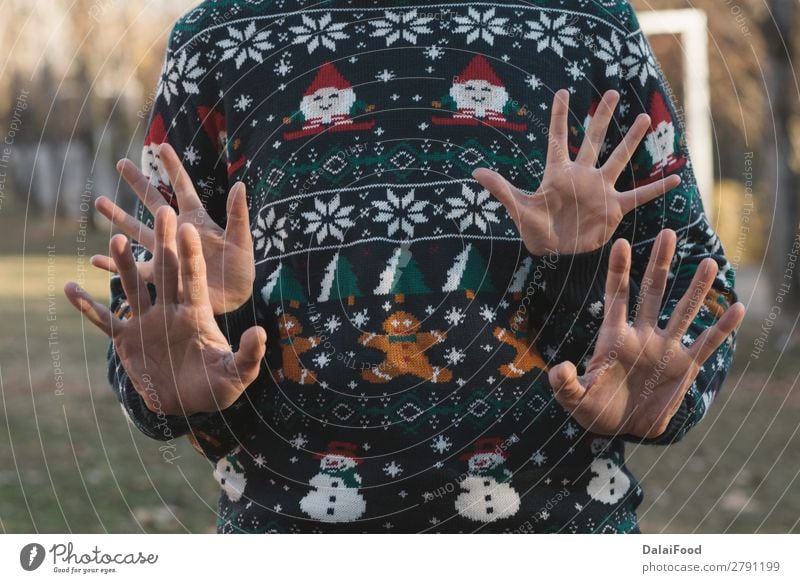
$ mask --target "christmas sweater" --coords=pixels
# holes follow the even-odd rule
[[[703,211],[680,121],[653,53],[628,3],[620,0],[543,0],[502,2],[215,0],[202,3],[178,21],[172,33],[144,148],[143,167],[167,199],[174,203],[168,178],[157,157],[157,145],[169,141],[181,155],[211,217],[224,226],[227,190],[236,180],[247,184],[257,274],[251,302],[218,320],[234,350],[244,329],[256,323],[268,330],[268,351],[259,377],[229,410],[185,417],[160,417],[145,407],[111,346],[109,379],[133,424],[156,440],[186,435],[209,460],[221,488],[218,531],[225,532],[635,532],[643,490],[624,464],[624,449],[631,436],[602,437],[585,431],[555,402],[545,371],[566,358],[582,366],[590,357],[603,312],[603,293],[609,246],[582,255],[540,257],[529,254],[505,209],[470,176],[477,167],[491,167],[525,190],[535,191],[543,175],[551,103],[556,90],[566,87],[571,93],[570,148],[577,149],[603,91],[615,88],[622,96],[603,155],[607,155],[641,111],[650,113],[653,124],[617,188],[621,190],[679,172],[681,186],[626,216],[614,237],[631,241],[633,303],[657,232],[667,227],[677,231],[678,243],[662,317],[667,320],[701,260],[711,256],[720,266],[718,279],[683,341],[689,344],[721,315],[733,299],[734,273]],[[732,337],[704,365],[664,435],[646,442],[664,444],[676,441],[703,418],[731,363]],[[123,318],[128,308],[118,279],[112,279],[113,308]],[[152,225],[152,217],[140,204],[137,216]]]

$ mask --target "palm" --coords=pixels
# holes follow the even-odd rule
[[[574,365],[566,361],[549,371],[556,398],[582,426],[594,432],[605,435],[628,434],[640,437],[656,437],[664,431],[698,373],[701,365],[738,326],[745,312],[741,304],[732,305],[715,325],[703,332],[690,347],[684,346],[681,340],[698,311],[715,278],[717,267],[713,260],[707,259],[701,263],[688,291],[678,304],[666,327],[662,329],[657,324],[670,264],[675,247],[675,233],[664,230],[657,239],[644,281],[650,283],[642,288],[639,299],[639,310],[632,325],[628,323],[628,297],[630,258],[630,248],[625,240],[618,241],[612,250],[606,288],[605,314],[593,355],[583,376],[578,377]]]
[[[229,193],[228,206],[228,221],[225,229],[220,228],[208,215],[189,177],[171,146],[165,144],[160,151],[160,156],[170,176],[180,210],[177,220],[179,229],[184,224],[192,224],[199,233],[207,266],[209,298],[214,313],[218,315],[232,311],[241,306],[251,297],[255,274],[252,236],[250,231],[245,188],[241,183],[234,186]],[[155,241],[153,230],[131,216],[105,197],[99,197],[96,204],[98,209],[124,233],[152,252]],[[154,216],[160,208],[168,206],[160,192],[150,185],[149,181],[132,162],[125,160],[118,165],[123,176],[142,202]],[[154,264],[153,259],[137,263],[141,277],[152,284],[154,277]],[[118,271],[110,257],[96,256],[92,258],[93,265],[112,271]]]
[[[511,185],[498,174],[486,169],[476,170],[473,177],[503,203],[514,221],[528,250],[535,255],[547,255],[551,253],[571,254],[592,251],[602,247],[613,235],[625,214],[680,184],[679,176],[671,176],[648,185],[619,193],[615,185],[650,124],[649,117],[643,114],[637,118],[630,130],[602,167],[596,166],[619,95],[614,91],[607,92],[586,132],[586,137],[574,161],[570,158],[567,141],[568,93],[562,90],[557,93],[554,99],[545,171],[539,188],[531,196]]]
[[[159,210],[156,216],[155,252],[152,265],[158,294],[153,304],[130,250],[130,245],[124,236],[112,238],[111,252],[130,306],[130,317],[119,321],[103,306],[95,302],[74,284],[67,285],[66,293],[74,305],[111,337],[118,355],[135,388],[152,411],[167,414],[187,414],[220,410],[229,407],[257,376],[265,349],[265,332],[256,326],[245,332],[235,354],[215,321],[208,290],[202,244],[196,230],[187,224],[180,228],[179,250],[175,238],[177,222],[174,212],[168,206]]]

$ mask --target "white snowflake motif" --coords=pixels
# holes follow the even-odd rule
[[[488,305],[484,304],[480,310],[480,314],[483,319],[488,322],[494,321],[496,317],[496,310],[492,308]]]
[[[595,318],[599,318],[602,316],[604,304],[601,300],[598,300],[592,303],[591,303],[588,309],[590,314]]]
[[[355,222],[349,217],[355,206],[351,205],[342,207],[339,194],[335,194],[327,204],[323,203],[321,199],[316,198],[314,202],[316,211],[303,212],[302,216],[309,222],[304,232],[308,234],[316,234],[317,242],[320,243],[330,236],[340,241],[344,240],[344,230],[355,226]]]
[[[375,79],[386,83],[396,78],[394,71],[389,71],[388,69],[384,69],[384,70],[375,75]]]
[[[540,467],[547,462],[547,456],[540,450],[538,450],[532,455],[531,460],[535,465]]]
[[[258,31],[254,20],[242,31],[232,26],[227,27],[229,37],[218,42],[216,46],[225,49],[221,57],[221,62],[233,58],[238,70],[249,58],[260,64],[263,63],[263,53],[275,47],[267,40],[272,31],[267,30]]]
[[[578,28],[571,25],[567,26],[567,16],[566,14],[554,19],[542,12],[538,21],[528,21],[526,22],[530,29],[524,37],[537,41],[537,50],[540,52],[548,48],[554,51],[558,56],[563,57],[563,50],[565,46],[575,48],[579,46],[576,37],[579,32]]]
[[[254,465],[258,468],[262,468],[266,466],[266,460],[262,454],[259,454],[253,458],[253,461]]]
[[[443,56],[445,52],[443,48],[437,45],[433,45],[426,48],[423,52],[426,57],[433,61],[437,60]]]
[[[393,236],[398,230],[402,230],[409,238],[413,237],[415,225],[428,222],[427,218],[422,212],[427,202],[414,200],[415,192],[412,188],[402,199],[396,195],[390,188],[387,192],[387,200],[373,202],[373,206],[379,211],[372,219],[377,223],[388,223],[388,236]]]
[[[418,35],[429,34],[433,32],[428,25],[434,18],[427,16],[418,16],[417,10],[411,10],[398,13],[385,11],[384,19],[369,22],[375,29],[372,34],[373,37],[383,37],[386,41],[386,46],[390,46],[402,38],[404,40],[412,44],[416,44]]]
[[[333,315],[328,318],[323,327],[331,334],[338,330],[341,326],[341,321],[338,316]]]
[[[327,13],[317,21],[307,15],[302,16],[303,25],[290,27],[290,31],[298,36],[293,40],[293,44],[302,44],[307,46],[309,54],[313,53],[320,45],[332,51],[336,51],[336,46],[335,41],[348,39],[350,37],[342,30],[346,27],[347,23],[339,23],[333,24],[331,13]]]
[[[184,150],[183,157],[183,161],[190,166],[195,166],[199,163],[201,158],[197,149],[193,146],[189,146]]]
[[[442,435],[438,435],[430,442],[431,449],[440,454],[444,454],[451,449],[453,444],[451,440],[447,437]]]
[[[537,90],[544,86],[540,78],[535,75],[531,74],[526,77],[526,82],[529,87],[533,90]]]
[[[359,328],[363,328],[370,321],[370,317],[368,314],[368,309],[365,308],[364,310],[355,313],[352,318],[352,322],[355,326]]]
[[[620,65],[623,58],[622,52],[623,46],[620,38],[614,30],[608,40],[598,37],[596,39],[599,50],[596,51],[596,56],[606,63],[606,69],[605,73],[607,77],[617,77],[621,74],[621,69]]]
[[[181,87],[188,94],[199,94],[200,90],[197,80],[206,73],[206,69],[199,66],[200,53],[189,57],[187,51],[181,51],[177,56],[169,58],[165,61],[156,97],[163,96],[167,104],[170,104],[173,96],[179,96]]]
[[[248,110],[252,106],[253,102],[253,98],[251,96],[242,94],[235,100],[233,106],[234,110],[240,112],[244,112]]]
[[[481,14],[477,9],[470,7],[467,16],[458,16],[453,19],[458,25],[452,32],[466,34],[466,43],[470,44],[476,40],[481,39],[491,46],[493,46],[495,35],[499,36],[503,36],[507,35],[505,27],[508,19],[495,16],[495,8],[492,8]]]
[[[308,443],[308,439],[303,433],[298,433],[288,442],[290,446],[298,450],[305,447]]]
[[[466,353],[462,350],[454,347],[450,347],[444,354],[444,359],[452,366],[456,365],[463,361],[466,357]]]
[[[628,80],[637,78],[644,87],[649,77],[656,77],[658,73],[656,63],[654,57],[644,36],[640,34],[636,40],[627,42],[629,53],[621,62],[625,67],[625,78]]]
[[[322,369],[326,367],[332,360],[330,354],[322,353],[314,357],[312,360],[318,368]]]
[[[271,207],[266,216],[258,215],[253,233],[256,251],[262,251],[265,255],[275,248],[282,252],[286,251],[285,250],[284,240],[289,236],[285,228],[286,224],[287,216],[283,215],[278,218],[275,211],[275,207]]]
[[[452,207],[446,218],[459,221],[459,230],[463,232],[475,224],[483,233],[487,233],[488,223],[500,224],[500,220],[496,212],[502,206],[500,202],[492,197],[488,190],[482,189],[477,193],[471,190],[467,185],[463,183],[461,197],[451,197],[446,199],[447,203]]]
[[[568,423],[563,432],[567,438],[572,439],[579,433],[578,429],[573,423]]]
[[[291,73],[293,69],[293,65],[289,61],[288,57],[281,57],[276,63],[273,68],[274,73],[279,76],[284,77]]]
[[[386,475],[392,478],[396,478],[403,473],[403,469],[401,465],[398,464],[394,461],[392,461],[384,466],[383,471]]]
[[[578,80],[584,76],[584,72],[579,63],[576,61],[571,63],[567,70],[568,75],[574,80]]]
[[[453,305],[448,312],[446,312],[444,317],[447,322],[452,326],[456,326],[461,324],[466,318],[464,312],[459,308]]]

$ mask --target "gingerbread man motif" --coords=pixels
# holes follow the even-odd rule
[[[409,374],[436,383],[448,382],[452,380],[452,372],[446,368],[431,365],[425,353],[428,348],[446,339],[446,333],[434,330],[425,333],[419,332],[420,322],[416,317],[406,311],[399,311],[390,315],[382,325],[385,334],[365,333],[358,340],[364,347],[371,347],[385,352],[386,358],[382,363],[362,372],[363,379],[373,383],[386,383],[399,376]]]
[[[280,380],[288,379],[300,384],[313,384],[317,380],[314,371],[305,368],[300,360],[299,356],[320,344],[320,338],[314,336],[307,338],[298,337],[303,331],[303,327],[293,315],[284,314],[278,319],[282,359],[282,368],[275,372]]]
[[[529,336],[529,328],[526,316],[514,312],[509,321],[512,330],[497,327],[494,331],[494,336],[503,343],[512,347],[516,353],[514,359],[509,363],[501,365],[498,370],[504,376],[508,378],[520,378],[533,369],[538,368],[542,370],[547,370],[546,365]]]

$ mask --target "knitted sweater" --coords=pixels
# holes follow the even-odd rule
[[[679,172],[681,187],[627,215],[614,238],[626,237],[633,246],[632,303],[656,234],[666,226],[678,232],[678,251],[669,280],[662,319],[667,320],[702,258],[713,257],[721,268],[715,286],[684,339],[689,344],[733,301],[734,274],[702,209],[680,121],[657,63],[628,3],[621,0],[542,0],[501,2],[216,0],[204,2],[179,20],[172,33],[144,150],[144,168],[169,200],[170,183],[154,152],[166,140],[181,154],[211,217],[224,226],[227,191],[236,180],[247,184],[257,272],[252,301],[218,321],[235,349],[242,332],[256,321],[269,332],[268,350],[259,379],[227,411],[161,419],[145,408],[111,347],[109,377],[130,419],[146,434],[158,440],[186,434],[212,463],[221,488],[218,529],[225,532],[635,532],[642,490],[623,462],[626,436],[607,438],[586,432],[554,400],[545,370],[567,358],[582,366],[590,357],[600,321],[609,246],[585,255],[536,257],[527,252],[509,215],[470,175],[475,168],[492,167],[524,190],[536,190],[543,173],[552,94],[562,87],[571,91],[570,147],[576,150],[602,92],[615,88],[621,95],[605,155],[642,111],[650,112],[654,123],[618,186],[621,190]],[[675,442],[704,416],[731,363],[732,337],[704,365],[667,431],[653,443]],[[112,281],[113,306],[121,317],[127,308],[118,279]],[[152,217],[140,205],[139,217],[152,224]]]

